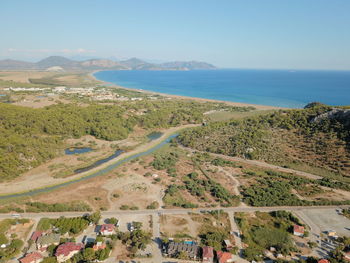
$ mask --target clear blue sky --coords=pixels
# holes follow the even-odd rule
[[[30,60],[35,60],[51,55],[63,55],[69,57],[112,57],[123,58],[136,57],[161,61],[178,60],[197,60],[210,62],[220,67],[241,68],[278,68],[301,69],[350,69],[350,0],[173,0],[45,0],[0,0],[1,23],[0,58],[12,58]]]

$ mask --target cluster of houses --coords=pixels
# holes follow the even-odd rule
[[[30,241],[31,244],[24,257],[18,260],[22,263],[39,263],[48,255],[47,251],[49,246],[53,245],[57,246],[55,253],[56,260],[60,263],[68,260],[85,248],[85,244],[81,243],[69,242],[60,243],[61,238],[60,234],[52,233],[46,233],[42,231],[34,231],[31,236]],[[113,224],[103,224],[97,227],[97,232],[101,235],[105,236],[109,236],[115,234],[115,230],[116,226]],[[92,247],[94,251],[102,250],[106,248],[106,244],[100,241],[95,243]]]
[[[202,260],[203,263],[211,263],[216,262],[215,259],[216,259],[218,263],[229,263],[234,262],[233,256],[230,252],[218,251],[217,250],[215,254],[214,248],[209,246],[199,247],[196,243],[192,241],[178,242],[171,241],[163,247],[163,255],[167,257],[178,258],[182,255],[180,254],[186,255],[187,258],[193,260]],[[225,244],[231,244],[229,240],[225,240]]]

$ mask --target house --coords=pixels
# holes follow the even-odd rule
[[[42,261],[43,260],[43,256],[39,253],[38,252],[35,252],[28,254],[24,256],[24,257],[19,260],[22,263],[38,263]]]
[[[305,228],[302,226],[298,225],[294,225],[293,228],[293,234],[297,236],[303,236],[305,231]]]
[[[100,231],[99,231],[101,235],[110,235],[114,234],[115,225],[111,224],[103,224],[100,229]]]
[[[329,236],[327,237],[335,237],[337,235],[336,232],[337,231],[331,230],[327,231],[326,230],[326,234]]]
[[[224,240],[225,245],[227,250],[231,250],[233,247],[232,242],[231,244],[230,240]]]
[[[58,262],[64,262],[71,258],[76,254],[82,249],[84,248],[84,245],[81,243],[67,242],[62,244],[57,247],[55,255],[57,259]]]
[[[94,252],[95,251],[102,250],[106,248],[106,244],[101,242],[97,242],[93,247]]]
[[[166,256],[173,257],[177,257],[181,252],[185,252],[188,256],[191,259],[196,260],[198,256],[199,252],[199,247],[194,243],[186,243],[174,242],[172,241],[168,243],[166,251]]]
[[[233,258],[231,253],[227,252],[219,251],[217,253],[218,263],[229,263],[233,262]]]
[[[44,234],[43,233],[42,231],[34,231],[31,236],[30,240],[31,240],[36,243],[39,237],[40,237]]]
[[[58,245],[60,241],[60,236],[61,235],[53,233],[38,237],[37,242],[37,248],[41,250],[42,250],[46,249],[49,245],[53,244],[54,245]]]
[[[330,262],[326,259],[322,259],[318,260],[318,263],[328,263]]]
[[[202,248],[202,262],[205,263],[213,263],[214,257],[214,251],[212,247],[206,246]]]

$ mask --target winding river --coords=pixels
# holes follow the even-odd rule
[[[0,195],[0,199],[4,200],[5,199],[15,198],[22,197],[31,196],[36,194],[48,192],[56,189],[89,179],[106,174],[122,164],[132,160],[149,154],[157,150],[178,136],[178,132],[174,134],[170,135],[158,144],[143,152],[137,153],[117,161],[102,169],[82,177],[69,181],[55,185],[49,186],[44,188],[36,189],[30,191],[19,193]]]

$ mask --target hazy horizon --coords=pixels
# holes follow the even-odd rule
[[[14,59],[34,62],[52,55],[57,55],[79,60],[93,58],[112,58],[120,60],[135,57],[152,62],[195,60],[210,63],[220,68],[245,69],[331,70],[350,70],[350,17],[347,13],[350,8],[350,2],[343,0],[328,1],[324,0],[316,0],[304,1],[300,0],[234,1],[224,0],[217,2],[207,0],[201,1],[190,1],[180,0],[175,2],[155,0],[142,2],[134,0],[128,2],[105,0],[87,3],[83,0],[51,2],[37,0],[25,2],[17,0],[5,0],[0,3],[4,22],[0,26],[3,36],[0,45],[0,59]]]

